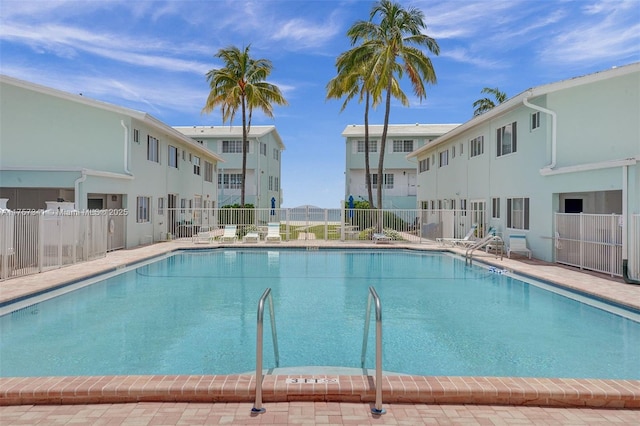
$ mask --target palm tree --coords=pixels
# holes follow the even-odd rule
[[[337,75],[327,85],[327,99],[346,97],[342,105],[341,112],[345,109],[349,101],[359,94],[359,101],[365,100],[364,125],[365,134],[364,139],[365,173],[365,179],[368,195],[369,205],[374,207],[371,181],[370,164],[369,126],[368,121],[371,94],[365,83],[367,66],[361,66],[356,69],[349,69],[350,63],[344,59],[345,54],[341,54],[336,61]]]
[[[382,208],[382,188],[384,184],[384,159],[391,103],[392,96],[400,100],[403,105],[408,106],[409,102],[399,84],[399,80],[406,72],[412,86],[414,94],[421,100],[426,97],[425,83],[436,83],[436,77],[431,60],[421,49],[423,47],[435,55],[439,55],[439,47],[436,41],[422,32],[426,28],[423,12],[413,7],[406,9],[400,5],[389,0],[381,0],[372,7],[369,21],[357,21],[347,32],[353,46],[359,41],[363,42],[344,54],[344,61],[350,64],[346,68],[357,69],[358,65],[369,65],[364,84],[375,101],[385,96],[385,111],[378,166],[377,207]],[[379,24],[373,21],[379,16]]]
[[[242,120],[242,166],[241,207],[245,206],[246,172],[246,167],[248,147],[248,134],[250,130],[252,115],[254,108],[260,108],[268,117],[273,118],[273,104],[288,105],[286,101],[278,87],[265,81],[272,71],[272,63],[266,59],[254,59],[249,56],[250,45],[242,50],[234,46],[219,50],[215,56],[223,60],[224,67],[208,71],[206,77],[211,89],[203,109],[203,113],[209,113],[217,107],[221,108],[223,122],[232,122],[238,109],[241,108]]]
[[[478,116],[492,109],[497,105],[502,103],[506,101],[507,97],[506,93],[502,92],[497,88],[490,88],[486,87],[482,89],[481,93],[493,95],[494,100],[487,97],[478,100],[473,103],[474,111],[474,116]]]

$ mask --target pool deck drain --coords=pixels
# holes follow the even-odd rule
[[[640,380],[621,380],[497,377],[449,377],[384,375],[382,386],[384,403],[429,404],[459,404],[640,409]],[[252,402],[255,396],[255,377],[250,374],[221,376],[106,376],[0,378],[0,405],[126,403],[153,402]],[[269,374],[263,378],[263,402],[274,403],[288,401],[373,402],[375,398],[375,384],[372,375],[320,374]],[[182,248],[194,248],[193,243],[171,242],[110,253],[104,258],[34,275],[7,280],[0,283],[0,303],[12,300],[157,256]],[[625,285],[620,279],[613,279],[553,264],[520,258],[499,260],[492,256],[479,254],[481,260],[494,266],[518,272],[640,310],[640,286]],[[381,248],[371,243],[350,243],[313,241],[313,247]],[[407,244],[393,243],[384,248],[444,250],[435,244]],[[272,247],[305,247],[303,241],[280,243]],[[329,380],[307,381],[289,379],[330,379]],[[257,245],[236,245],[234,247],[253,247]],[[446,250],[462,254],[454,249]],[[260,247],[269,246],[261,242]]]

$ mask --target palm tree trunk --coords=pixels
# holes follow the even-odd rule
[[[365,95],[365,113],[364,117],[365,133],[364,147],[365,151],[365,171],[366,175],[365,180],[367,189],[370,208],[375,208],[374,206],[372,188],[371,181],[370,164],[369,151],[370,153],[369,140],[369,129],[368,120],[369,110],[370,96],[368,90]]]
[[[241,196],[241,207],[245,207],[246,176],[246,166],[247,160],[248,142],[248,138],[246,124],[246,103],[245,98],[246,97],[242,96],[242,128],[243,132],[242,139],[243,140],[242,147],[242,173]]]
[[[389,83],[386,90],[385,112],[383,128],[381,139],[378,168],[378,181],[377,196],[378,208],[383,208],[383,201],[382,197],[383,193],[384,177],[384,159],[386,148],[386,140],[390,113],[391,97],[391,78],[389,78]]]

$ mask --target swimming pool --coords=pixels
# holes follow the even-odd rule
[[[454,256],[405,250],[234,250],[183,251],[61,296],[33,305],[0,318],[0,376],[179,374],[230,374],[252,371],[255,367],[256,303],[266,287],[272,287],[282,367],[318,365],[359,367],[368,287],[374,285],[382,301],[384,340],[383,368],[387,371],[419,375],[563,377],[640,379],[640,323],[577,301],[480,266],[468,267]],[[268,321],[265,322],[265,368],[274,366]],[[366,366],[374,366],[373,351],[369,351]]]

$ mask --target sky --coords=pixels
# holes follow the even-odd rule
[[[335,209],[344,197],[345,139],[340,135],[347,125],[363,123],[364,106],[354,100],[341,112],[342,100],[326,100],[326,85],[335,75],[336,56],[352,47],[345,32],[358,20],[368,20],[374,2],[369,0],[207,0],[84,0],[0,0],[0,74],[146,112],[170,126],[223,125],[221,112],[201,113],[209,91],[205,77],[206,71],[224,66],[214,55],[222,48],[250,46],[251,57],[271,60],[274,70],[267,80],[280,88],[289,105],[274,108],[274,119],[255,111],[252,125],[275,125],[286,147],[282,157],[283,208],[310,205]],[[407,108],[394,100],[390,113],[390,124],[416,124],[464,123],[473,117],[473,102],[483,97],[483,87],[497,87],[510,98],[529,88],[640,61],[640,0],[479,0],[395,0],[405,7],[415,7],[424,13],[425,33],[437,41],[441,54],[430,55],[438,82],[427,87],[427,99],[418,100],[405,76],[401,84],[411,103]],[[370,112],[370,124],[383,124],[384,106]],[[232,125],[242,125],[239,113]]]

